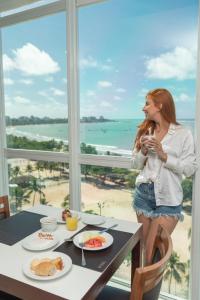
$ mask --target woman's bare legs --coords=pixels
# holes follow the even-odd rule
[[[147,217],[142,214],[141,215],[137,215],[137,218],[138,222],[143,224],[143,238],[144,242],[146,241],[149,229],[150,228],[151,218],[149,218]]]
[[[149,225],[149,229],[147,233],[146,240],[146,263],[147,265],[151,263],[152,254],[153,246],[157,232],[158,225],[160,224],[164,226],[169,233],[171,236],[171,234],[176,226],[178,221],[178,219],[173,217],[167,216],[162,216],[157,218],[151,219],[151,221]]]

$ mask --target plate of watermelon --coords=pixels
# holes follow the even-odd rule
[[[81,232],[76,235],[73,240],[74,245],[85,250],[94,251],[105,249],[112,245],[113,241],[113,236],[106,232],[99,234],[99,231],[93,231],[95,230],[91,231],[87,231]]]

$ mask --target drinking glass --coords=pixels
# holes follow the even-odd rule
[[[149,135],[145,135],[141,136],[140,140],[141,142],[145,140],[150,140],[155,137],[153,136],[155,135],[150,134]],[[146,147],[146,148],[151,151],[154,152],[154,148],[153,147],[149,147],[148,144],[144,146]]]
[[[69,231],[73,231],[77,230],[78,224],[78,217],[77,215],[73,215],[73,213],[71,217],[67,217],[66,220],[66,224],[67,228]]]

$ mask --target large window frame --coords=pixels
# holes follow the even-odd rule
[[[54,2],[31,8],[27,8],[26,10],[9,14],[4,17],[0,16],[0,30],[4,27],[50,15],[63,11],[66,12],[67,28],[66,27],[67,39],[67,75],[68,83],[67,87],[68,103],[69,148],[69,153],[64,153],[44,151],[20,150],[7,148],[6,141],[5,110],[4,88],[3,84],[2,47],[1,30],[0,33],[0,124],[1,131],[0,138],[0,195],[8,194],[8,174],[7,159],[12,158],[24,158],[34,160],[51,161],[69,163],[70,181],[69,189],[70,193],[71,207],[73,209],[80,210],[81,188],[80,164],[84,164],[124,168],[131,168],[131,159],[123,157],[81,154],[80,151],[80,114],[79,91],[78,46],[78,9],[83,6],[95,4],[101,2],[110,1],[108,0],[60,0]],[[192,218],[192,238],[191,261],[190,299],[200,300],[199,270],[200,266],[200,219],[199,215],[200,209],[200,203],[198,199],[200,192],[200,170],[198,169],[196,173],[193,187]],[[198,27],[198,61],[196,107],[195,131],[197,160],[198,166],[200,165],[200,85],[199,81],[200,77],[200,31]],[[0,13],[27,4],[26,0],[9,1],[3,0],[0,10]],[[40,2],[37,0],[32,0],[27,3]]]

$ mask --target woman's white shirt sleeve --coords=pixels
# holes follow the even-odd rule
[[[180,147],[182,147],[181,154],[179,157],[176,156],[171,153],[167,153],[167,160],[165,164],[164,162],[164,167],[169,169],[176,173],[181,175],[183,174],[187,177],[193,175],[197,168],[195,153],[193,136],[189,130],[183,132],[183,136],[179,135],[179,138],[180,136],[182,140],[175,140],[176,143],[180,143]],[[186,132],[187,134],[184,133]]]
[[[139,170],[143,169],[145,162],[147,158],[147,156],[143,155],[141,151],[138,151],[135,147],[132,153],[132,167],[133,169],[137,169]]]

